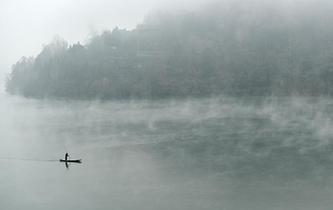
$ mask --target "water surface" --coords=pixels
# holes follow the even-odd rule
[[[325,98],[233,98],[222,97],[203,99],[166,100],[98,101],[37,100],[1,95],[0,100],[0,187],[0,208],[8,210],[49,210],[68,209],[96,210],[117,209],[126,210],[134,209],[185,210],[189,209],[234,210],[285,210],[330,209],[333,205],[333,186],[332,182],[333,168],[333,132],[332,128],[333,100]],[[83,158],[83,164],[71,164],[67,170],[64,164],[55,161],[63,157],[67,150],[73,158]]]

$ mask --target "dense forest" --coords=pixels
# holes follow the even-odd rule
[[[14,65],[7,79],[6,89],[9,93],[39,98],[50,97],[90,99],[97,98],[103,99],[120,98],[158,98],[191,96],[196,97],[216,95],[249,96],[294,95],[333,95],[333,3],[321,1],[294,1],[287,3],[233,1],[228,3],[224,2],[212,3],[195,10],[179,12],[158,12],[148,15],[142,23],[132,30],[121,29],[117,28],[92,37],[88,43],[83,45],[79,43],[70,45],[59,37],[44,47],[37,57],[24,57]]]

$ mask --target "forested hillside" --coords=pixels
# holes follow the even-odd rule
[[[23,58],[14,65],[8,78],[6,88],[9,93],[23,95],[29,97],[57,97],[90,99],[97,98],[105,99],[118,98],[158,98],[191,96],[195,97],[208,96],[220,94],[238,96],[299,95],[333,95],[333,4],[319,1],[295,1],[288,3],[260,3],[241,1],[234,1],[227,3],[212,3],[196,10],[184,12],[157,12],[146,17],[143,23],[132,30],[118,29],[107,31],[94,37],[84,46],[79,43],[71,45],[59,38],[44,47],[40,54],[34,58]]]

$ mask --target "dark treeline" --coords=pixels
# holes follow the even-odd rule
[[[36,58],[23,58],[13,66],[7,81],[7,89],[9,93],[33,97],[101,98],[153,98],[195,96],[208,96],[217,94],[261,96],[272,95],[333,95],[333,4],[326,1],[316,1],[316,3],[301,1],[291,3],[272,3],[237,1],[226,3],[213,3],[194,11],[181,13],[157,13],[146,17],[143,23],[132,30],[113,29],[94,37],[86,45],[76,44],[70,46],[63,40],[58,38],[46,46]]]

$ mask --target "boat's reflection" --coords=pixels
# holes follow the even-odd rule
[[[83,162],[81,160],[73,161],[69,160],[67,161],[61,160],[59,161],[65,163],[66,170],[67,169],[69,169],[69,165],[74,164],[80,164]]]

